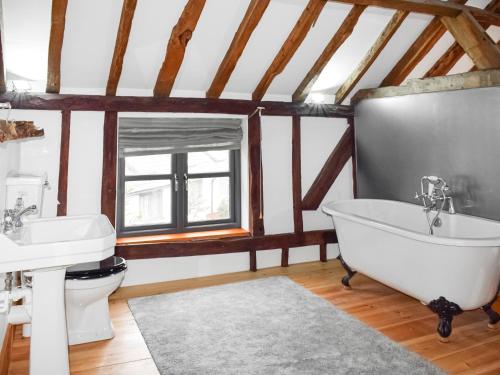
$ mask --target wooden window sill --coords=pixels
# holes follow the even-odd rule
[[[131,237],[126,237],[118,238],[116,245],[119,246],[124,245],[147,244],[165,243],[174,242],[184,242],[209,239],[219,239],[239,237],[250,237],[250,233],[244,229],[240,228],[236,228],[234,229],[226,229],[201,232],[179,233],[173,234],[151,235]]]

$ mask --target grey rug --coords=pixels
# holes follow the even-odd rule
[[[286,277],[273,277],[263,279],[181,292],[133,299],[129,301],[129,305],[157,366],[161,374],[388,374],[418,375],[443,374],[443,372],[417,355],[412,353],[295,283]]]

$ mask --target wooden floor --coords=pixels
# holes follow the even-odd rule
[[[126,303],[126,299],[134,296],[176,291],[211,285],[215,285],[276,275],[288,275],[291,279],[344,310],[411,350],[418,353],[451,374],[500,374],[500,327],[496,330],[487,329],[487,316],[481,311],[467,312],[457,317],[454,322],[454,331],[450,342],[446,344],[439,342],[435,333],[437,321],[435,315],[417,301],[361,275],[356,275],[352,282],[353,290],[344,290],[340,285],[340,279],[344,272],[336,260],[326,263],[315,262],[291,266],[287,268],[280,267],[253,272],[244,272],[187,280],[162,283],[149,286],[124,288],[115,293],[110,304],[111,314],[117,337],[108,341],[74,346],[70,348],[70,364],[72,374],[138,374],[145,375],[158,373],[147,347]],[[17,328],[9,374],[28,374],[29,340],[23,338]],[[500,303],[497,301],[495,308],[500,312]]]

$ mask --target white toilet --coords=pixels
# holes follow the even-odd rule
[[[102,261],[81,264],[68,268],[66,272],[66,288],[65,297],[68,337],[69,345],[73,345],[108,339],[114,337],[113,327],[109,315],[108,296],[118,288],[123,279],[126,268],[126,261],[122,258],[113,256]]]
[[[79,344],[108,339],[115,337],[109,315],[108,296],[118,288],[123,279],[127,267],[124,259],[119,257],[111,257],[102,261],[80,264],[68,268],[66,272],[66,288],[65,297],[68,339],[70,345]],[[6,191],[5,208],[14,208],[18,197],[22,197],[24,206],[36,205],[38,209],[36,213],[29,215],[26,219],[41,217],[44,188],[47,184],[45,176],[38,176],[16,173],[10,173],[6,181]],[[30,325],[26,323],[23,327],[23,336],[30,336]]]

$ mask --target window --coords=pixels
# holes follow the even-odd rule
[[[205,145],[193,147],[193,139],[179,147],[163,142],[148,142],[147,148],[130,142],[130,133],[122,129],[122,119],[120,119],[118,182],[118,216],[117,228],[120,235],[136,235],[172,233],[240,227],[240,149],[226,149],[218,143],[208,139],[205,133]],[[146,130],[137,127],[133,137],[140,138],[139,134]],[[179,134],[168,133],[168,139],[176,138]]]

